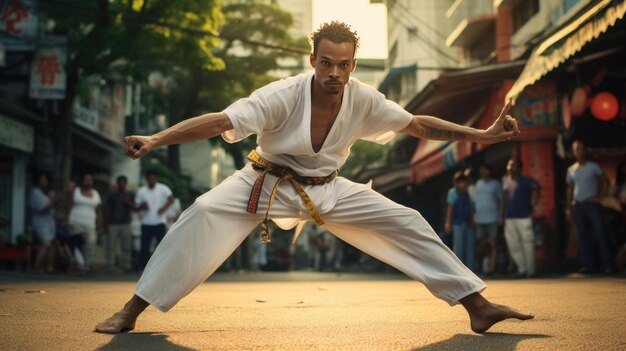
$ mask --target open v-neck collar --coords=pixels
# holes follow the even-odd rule
[[[313,155],[319,155],[326,146],[329,139],[339,123],[341,118],[343,115],[346,108],[346,101],[349,88],[348,84],[344,85],[342,96],[341,106],[334,121],[319,150],[316,153],[312,144],[311,131],[312,105],[312,86],[314,77],[314,73],[311,73],[307,81],[305,98],[304,119],[304,140],[306,141],[308,148]]]

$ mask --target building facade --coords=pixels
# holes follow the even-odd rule
[[[571,225],[565,218],[565,170],[573,161],[568,147],[573,139],[582,140],[590,147],[593,158],[598,161],[614,183],[617,164],[625,158],[624,142],[626,144],[623,66],[619,58],[624,46],[624,1],[580,0],[454,0],[446,3],[447,8],[443,10],[447,22],[445,43],[456,55],[458,69],[441,72],[424,86],[417,89],[408,101],[398,98],[406,92],[395,95],[411,113],[433,115],[461,124],[484,129],[494,122],[507,99],[516,102],[511,114],[518,118],[523,133],[515,141],[493,145],[428,141],[421,140],[414,149],[408,168],[408,181],[404,182],[400,176],[406,171],[388,168],[378,173],[370,172],[375,188],[381,189],[387,196],[420,210],[439,232],[443,226],[446,190],[451,186],[452,173],[486,163],[493,167],[497,176],[504,174],[506,161],[512,157],[523,160],[523,173],[534,177],[541,186],[541,201],[534,211],[534,223],[540,223],[536,251],[540,269],[550,270],[578,255]],[[596,107],[595,116],[592,108],[596,95],[611,102],[610,107]],[[389,39],[394,51],[401,52],[401,46],[411,47],[410,43]],[[575,115],[571,113],[576,102],[584,108]],[[612,233],[608,222],[607,233],[610,240],[619,241]],[[389,8],[402,1],[388,1]],[[398,187],[390,186],[386,181],[393,181]],[[439,204],[433,207],[433,198]],[[391,153],[401,150],[391,148]]]

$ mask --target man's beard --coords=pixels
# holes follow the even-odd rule
[[[335,95],[340,93],[342,89],[343,86],[340,81],[336,80],[331,80],[326,82],[325,81],[324,87],[325,85],[325,89],[324,89],[326,93]]]

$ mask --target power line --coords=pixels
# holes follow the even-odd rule
[[[436,29],[432,27],[424,21],[417,16],[413,14],[412,10],[406,7],[401,1],[398,1],[394,3],[404,10],[402,13],[408,16],[409,16],[416,21],[420,23],[425,27],[430,30],[441,38],[445,40],[446,36],[444,35]],[[386,0],[384,1],[387,2]]]
[[[435,56],[429,55],[432,59],[438,62],[441,66],[447,66],[441,60],[442,57],[444,57],[454,62],[454,63],[458,63],[457,59],[451,56],[445,52],[435,45],[420,36],[416,33],[415,38],[420,41],[428,48],[441,56],[433,55]],[[389,14],[396,19],[397,19],[399,24],[403,27],[410,32],[414,31],[415,28],[405,23],[403,18],[401,18],[392,12],[390,10]]]
[[[419,36],[419,32],[414,35],[418,40],[422,41],[423,44],[429,47],[434,51],[440,55],[454,62],[454,63],[458,63],[458,60],[439,48],[436,44],[434,44],[428,40]],[[401,25],[411,32],[415,30],[416,28],[412,26],[405,24],[399,16],[391,11],[390,10],[390,14],[397,19]],[[400,12],[410,16],[414,19],[418,19],[411,14],[411,10],[405,7],[398,2],[397,3],[406,11],[400,11]],[[443,35],[429,26],[422,22],[421,23],[427,28],[431,29],[433,31],[442,38],[445,39]],[[441,61],[438,62],[443,65]],[[438,61],[434,56],[433,58]]]

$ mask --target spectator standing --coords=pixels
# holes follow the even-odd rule
[[[594,270],[594,247],[599,251],[602,267],[607,273],[611,272],[612,268],[608,246],[603,227],[602,210],[600,203],[601,197],[601,189],[606,192],[609,184],[607,177],[597,163],[588,160],[585,145],[579,141],[573,141],[572,146],[572,152],[577,161],[568,168],[566,180],[568,185],[567,193],[568,206],[566,212],[568,219],[573,219],[578,237],[579,248],[581,263],[580,273],[588,273]]]
[[[37,175],[36,184],[31,190],[29,196],[29,207],[31,211],[31,224],[34,237],[39,245],[37,252],[34,266],[34,270],[38,272],[42,270],[42,266],[44,259],[46,267],[45,270],[48,274],[54,272],[54,250],[53,241],[55,238],[55,228],[54,207],[61,198],[48,190],[49,180],[46,174]]]
[[[157,246],[163,238],[166,232],[166,218],[165,213],[174,200],[172,192],[168,186],[158,182],[158,174],[154,171],[149,171],[146,173],[147,185],[142,186],[138,191],[135,200],[135,204],[140,211],[141,223],[141,242],[139,266],[142,270],[147,263],[151,255],[150,251],[153,240],[156,240]]]
[[[619,164],[616,171],[616,180],[615,184],[614,193],[620,203],[622,211],[626,211],[626,159],[623,159]],[[622,214],[626,216],[626,212]]]
[[[132,213],[135,207],[134,200],[134,193],[127,190],[127,177],[122,175],[117,177],[116,184],[116,191],[109,194],[107,198],[105,216],[105,230],[108,234],[107,247],[107,270],[114,271],[119,268],[123,271],[130,271],[132,267],[131,261],[132,233],[131,229]],[[116,266],[116,258],[118,250],[118,245],[120,250],[119,267]]]
[[[467,177],[461,172],[456,172],[453,178],[454,187],[449,190],[447,196],[447,207],[445,227],[445,233],[452,233],[453,250],[456,255],[467,267],[473,271],[475,270],[475,238],[474,233],[471,227],[473,214],[471,200],[468,191],[469,182]]]
[[[539,185],[533,178],[521,174],[522,163],[518,160],[512,159],[507,162],[507,173],[504,177],[502,182],[503,192],[505,235],[510,254],[517,267],[517,275],[529,277],[536,275],[534,252],[534,235],[531,216],[532,215],[534,206],[538,203],[539,197]]]
[[[83,174],[79,185],[70,190],[70,195],[68,201],[69,214],[68,219],[68,223],[72,232],[81,234],[83,239],[83,243],[81,252],[84,259],[84,265],[78,268],[83,271],[89,271],[93,262],[95,251],[97,244],[97,230],[102,228],[102,224],[101,197],[97,190],[93,188],[93,176],[90,174]]]
[[[619,271],[623,272],[626,268],[626,194],[626,158],[619,163],[616,174],[615,190],[614,188],[613,194],[618,200],[620,209],[617,221],[618,245],[618,249],[617,256],[615,261]]]
[[[500,182],[492,177],[492,170],[488,165],[482,164],[479,169],[480,177],[476,184],[474,199],[474,221],[476,224],[476,233],[477,245],[484,254],[483,263],[483,272],[487,274],[492,274],[494,269],[497,258],[497,243],[498,227],[503,224],[501,219],[502,210],[501,201],[502,187]]]

